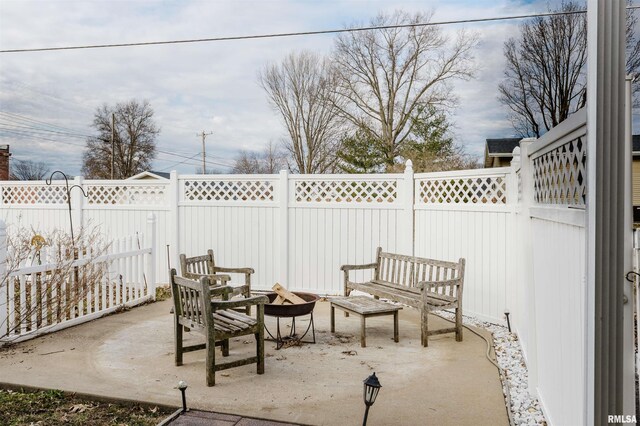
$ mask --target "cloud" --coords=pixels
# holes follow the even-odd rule
[[[334,43],[331,35],[258,40],[89,50],[7,54],[0,55],[0,111],[19,114],[81,134],[90,134],[93,111],[103,103],[112,104],[132,99],[147,99],[154,109],[161,132],[158,149],[189,157],[201,152],[201,140],[196,134],[202,131],[214,131],[207,139],[207,157],[221,163],[231,163],[238,150],[259,150],[269,142],[281,139],[285,134],[280,119],[270,107],[256,80],[257,71],[269,62],[278,61],[292,50],[307,49],[322,53],[329,53]],[[39,2],[3,0],[0,4],[0,48],[31,47],[179,39],[339,28],[354,22],[365,22],[379,11],[400,9],[414,11],[425,9],[423,1],[331,1],[327,2],[281,1],[214,2],[206,1],[161,1],[113,2],[58,1]],[[517,22],[463,26],[478,32],[480,40],[476,55],[479,68],[476,80],[456,84],[455,88],[460,104],[455,113],[456,135],[473,153],[481,155],[485,137],[509,136],[512,132],[503,107],[497,101],[496,94],[503,67],[502,44],[516,30]],[[51,133],[46,141],[36,134],[21,135],[0,132],[1,143],[9,143],[16,158],[46,161],[52,169],[60,168],[72,174],[80,173],[83,139]],[[486,17],[546,10],[546,4],[504,0],[455,2],[440,0],[427,5],[435,10],[434,20]],[[189,160],[161,153],[153,168],[191,173],[199,164],[198,159]],[[452,34],[462,26],[449,26],[444,29]]]

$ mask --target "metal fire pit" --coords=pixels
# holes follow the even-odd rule
[[[275,341],[277,350],[281,349],[285,344],[291,342],[298,343],[303,342],[303,339],[311,329],[312,333],[312,340],[304,343],[315,343],[315,330],[313,316],[313,311],[316,301],[320,299],[318,295],[310,293],[298,292],[292,292],[307,302],[307,303],[275,305],[271,303],[276,299],[277,295],[275,292],[266,294],[270,303],[264,305],[264,315],[276,317],[277,324],[276,335],[274,336],[265,325],[265,330],[270,337],[268,340]],[[296,317],[310,315],[310,321],[308,327],[301,336],[297,336],[296,331]],[[290,334],[286,336],[282,336],[280,329],[280,318],[292,318]]]

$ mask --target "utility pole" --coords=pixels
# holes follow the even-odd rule
[[[110,176],[112,181],[114,179],[114,175],[115,155],[115,115],[116,114],[112,113],[111,122],[111,171]]]
[[[204,129],[202,132],[195,135],[203,137],[202,138],[202,174],[206,174],[206,157],[205,142],[206,136],[212,135],[213,133],[214,132],[205,133]]]

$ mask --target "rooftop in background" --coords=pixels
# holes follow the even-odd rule
[[[496,138],[494,139],[486,139],[484,162],[484,167],[486,168],[507,166],[511,161],[513,149],[518,146],[520,141],[523,138]]]
[[[488,168],[509,166],[513,155],[513,148],[518,147],[522,138],[494,138],[490,139],[486,139],[484,161],[484,168]],[[633,135],[632,142],[632,153],[634,157],[640,157],[640,134]]]
[[[138,180],[159,179],[170,179],[170,173],[157,171],[145,171],[130,177],[126,179],[129,180]]]

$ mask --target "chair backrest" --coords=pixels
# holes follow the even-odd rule
[[[192,257],[188,257],[184,254],[180,254],[181,273],[183,277],[193,279],[199,279],[201,275],[208,274],[215,274],[215,267],[213,250],[209,249],[206,255]]]
[[[378,266],[375,279],[389,282],[399,285],[414,287],[420,282],[425,281],[435,281],[458,280],[460,285],[462,285],[464,276],[464,266],[465,260],[461,258],[458,262],[450,262],[384,252],[378,248],[377,259]]]
[[[179,323],[187,327],[201,332],[205,330],[212,314],[209,280],[207,277],[203,277],[198,281],[178,276],[175,269],[171,269],[170,278],[174,308],[174,313]]]

